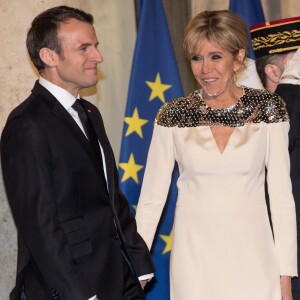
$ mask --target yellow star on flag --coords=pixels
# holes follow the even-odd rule
[[[138,184],[138,177],[137,173],[144,167],[141,165],[139,165],[135,163],[134,155],[131,153],[129,160],[127,163],[119,163],[120,169],[121,167],[124,171],[121,182],[123,182],[128,179],[131,178]]]
[[[136,132],[142,139],[143,137],[142,130],[142,126],[146,124],[148,121],[149,120],[141,119],[139,118],[138,109],[136,108],[135,107],[132,117],[125,117],[125,122],[129,125],[127,130],[125,136],[127,136],[134,132]]]
[[[132,205],[132,206],[135,212],[137,209],[137,205]]]
[[[164,103],[165,103],[165,99],[164,94],[165,91],[172,87],[172,85],[163,84],[161,81],[160,75],[158,72],[156,76],[155,82],[146,81],[146,83],[151,89],[152,90],[151,93],[149,100],[150,101],[157,97]]]
[[[162,254],[164,254],[171,251],[172,245],[172,230],[170,234],[171,235],[160,235],[161,239],[166,243],[164,250]]]

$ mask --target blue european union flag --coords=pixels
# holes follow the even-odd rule
[[[265,20],[262,8],[261,1],[259,0],[230,0],[229,6],[229,10],[236,13],[240,15],[246,23],[249,29],[252,25],[261,23],[265,22]],[[249,31],[249,42],[250,40],[249,47],[249,56],[251,59],[255,59],[251,43],[250,33],[250,29]]]
[[[161,0],[139,0],[139,14],[138,31],[132,67],[125,115],[119,166],[120,170],[120,187],[134,209],[137,204],[142,184],[146,161],[152,135],[154,120],[159,109],[166,101],[183,95],[182,89],[163,6]],[[169,300],[169,264],[171,245],[171,236],[174,214],[175,202],[177,197],[176,180],[179,173],[175,170],[166,206],[163,213],[152,248],[152,254],[156,268],[155,277],[152,281],[153,286],[147,293],[147,300]]]
[[[264,16],[260,0],[230,0],[229,6],[229,10],[236,13],[240,15],[246,24],[248,28],[248,38],[249,42],[248,57],[245,63],[247,67],[244,71],[239,73],[237,79],[237,84],[244,85],[249,87],[263,89],[263,86],[259,77],[256,70],[255,61],[255,56],[252,47],[250,32],[250,26],[256,24],[264,22]]]

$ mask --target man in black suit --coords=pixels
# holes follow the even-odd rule
[[[295,200],[296,208],[298,236],[298,272],[300,272],[300,16],[292,18],[277,20],[261,24],[253,25],[250,30],[253,48],[256,58],[256,65],[257,71],[263,85],[267,90],[279,94],[285,101],[290,120],[289,143],[289,149],[291,169],[291,176],[293,195]],[[292,291],[294,299],[300,299],[300,278],[292,278]]]
[[[98,42],[93,25],[93,17],[81,10],[65,6],[60,6],[44,11],[35,18],[28,32],[26,44],[32,61],[39,72],[40,78],[35,84],[31,95],[10,114],[1,137],[1,160],[6,191],[18,232],[18,260],[16,284],[9,299],[45,300],[50,299],[81,300],[95,299],[106,300],[130,300],[145,299],[143,288],[147,280],[153,276],[154,268],[147,246],[137,232],[135,220],[130,211],[129,205],[119,189],[117,171],[112,150],[107,138],[100,113],[95,106],[79,97],[80,90],[95,85],[98,79],[96,66],[104,60],[97,48]]]

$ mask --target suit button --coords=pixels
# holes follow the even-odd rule
[[[117,233],[114,234],[114,239],[117,240],[119,240],[119,237]]]
[[[50,291],[53,298],[56,299],[61,299],[60,295],[59,294],[56,289],[52,288]]]

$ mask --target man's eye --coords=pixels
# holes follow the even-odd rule
[[[200,61],[201,59],[201,57],[196,55],[192,56],[191,60],[194,61]]]
[[[86,51],[87,49],[87,47],[85,46],[83,47],[81,47],[80,50],[82,51]]]

